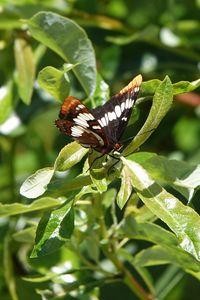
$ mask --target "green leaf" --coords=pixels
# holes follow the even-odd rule
[[[49,168],[44,168],[37,171],[26,179],[22,185],[20,189],[20,194],[28,198],[33,199],[38,197],[44,193],[46,191],[48,183],[49,183],[54,173],[54,168],[48,167]]]
[[[72,142],[63,147],[58,156],[55,162],[55,163],[54,167],[56,171],[65,171],[70,168],[74,165],[78,163],[84,157],[88,151],[88,149],[84,148],[79,144],[76,142]]]
[[[121,247],[118,251],[118,253],[122,258],[130,263],[133,267],[140,275],[148,287],[152,294],[156,294],[155,293],[153,285],[152,277],[148,270],[142,267],[141,267],[134,265],[134,261],[132,253],[129,252],[128,249],[122,248]]]
[[[184,81],[182,81],[178,82],[174,84],[173,85],[173,91],[174,95],[180,94],[183,93],[190,92],[196,89],[200,86],[200,79],[198,79],[192,82]]]
[[[56,99],[62,101],[69,95],[70,85],[69,80],[67,74],[64,73],[64,71],[61,71],[53,67],[49,66],[47,66],[39,72],[38,78],[38,82],[41,87]]]
[[[142,82],[140,90],[140,94],[144,97],[148,96],[153,95],[158,87],[161,83],[162,82],[158,79],[151,79],[153,80],[149,80],[145,82]]]
[[[170,160],[164,157],[157,155],[142,163],[141,163],[146,170],[151,174],[152,178],[169,184],[183,195],[190,201],[195,192],[195,189],[200,186],[200,165],[195,166],[190,164],[186,162],[174,160]],[[135,161],[134,154],[130,157]]]
[[[11,112],[13,108],[13,93],[12,88],[13,90],[13,85],[12,81],[9,81],[8,83],[0,88],[0,124],[4,123],[6,119],[7,119]]]
[[[36,231],[36,226],[32,226],[27,228],[26,228],[16,232],[12,235],[12,238],[16,241],[21,243],[32,244],[34,240]]]
[[[19,300],[17,293],[17,289],[14,272],[14,267],[13,263],[11,241],[9,236],[7,235],[5,238],[3,245],[3,267],[4,274],[6,281],[7,286],[12,300]]]
[[[67,62],[73,64],[79,63],[73,70],[74,73],[84,89],[87,95],[92,95],[94,92],[96,84],[96,67],[95,56],[94,51],[92,45],[85,32],[82,28],[73,21],[67,18],[63,17],[51,12],[40,12],[33,16],[28,22],[29,29],[33,37],[54,51],[59,55]]]
[[[134,264],[137,266],[150,266],[164,264],[168,264],[170,263],[178,265],[178,266],[186,271],[190,270],[194,272],[198,272],[200,271],[200,267],[199,262],[194,259],[191,255],[179,248],[171,247],[167,246],[163,247],[159,246],[154,246],[147,249],[140,251],[134,258]]]
[[[152,133],[158,126],[170,108],[172,104],[173,98],[173,87],[170,80],[168,76],[166,76],[164,80],[160,83],[156,90],[155,94],[153,98],[153,101],[151,109],[147,119],[145,123],[137,135],[132,141],[126,148],[123,152],[123,155],[126,156],[131,153],[133,152],[147,140]]]
[[[97,152],[96,151],[92,151],[92,153],[89,153],[88,160],[90,168],[90,176],[92,181],[94,185],[100,193],[102,193],[106,191],[108,187],[107,178],[106,180],[105,171],[106,173],[104,166],[103,168],[103,163],[105,160],[105,156],[103,156]]]
[[[14,204],[4,204],[0,203],[0,217],[10,216],[19,214],[26,213],[39,210],[55,207],[61,204],[62,203],[61,200],[59,200],[49,197],[45,197],[36,200],[30,204],[12,203]]]
[[[136,220],[133,216],[129,214],[123,221],[120,228],[125,236],[129,238],[135,239],[144,240],[158,244],[164,247],[166,245],[171,246],[178,246],[178,242],[177,239],[174,234],[159,226],[155,224],[148,222],[136,222]]]
[[[95,106],[103,105],[110,97],[110,92],[109,85],[104,81],[99,73],[97,75],[97,80],[96,89],[94,93],[93,97],[95,104]]]
[[[127,173],[127,168],[123,168],[121,174],[121,184],[120,189],[117,196],[117,203],[120,209],[122,209],[128,200],[132,192],[132,188],[131,177],[130,178],[128,171]]]
[[[116,198],[116,193],[117,193],[116,189],[112,188],[109,188],[103,195],[102,203],[105,207],[106,208],[110,207],[114,202]]]
[[[196,259],[200,260],[200,240],[199,236],[200,218],[198,214],[191,208],[183,204],[175,197],[169,193],[165,190],[150,177],[148,173],[138,164],[132,161],[126,159],[122,157],[123,164],[130,170],[132,180],[132,184],[135,190],[140,198],[149,209],[159,218],[168,225],[168,226],[176,235],[178,237],[180,246],[186,251],[192,254]]]
[[[70,200],[59,208],[54,210],[50,213],[46,213],[41,219],[37,229],[36,235],[36,239],[34,248],[31,254],[31,259],[39,256],[47,255],[59,249],[70,237],[73,231],[74,227],[74,214],[72,204],[73,206],[73,200]]]
[[[200,86],[200,79],[198,79],[192,82],[186,81],[181,81],[173,84],[173,94],[175,95],[183,93],[190,92],[196,89]],[[140,90],[140,94],[144,97],[149,96],[154,94],[157,88],[161,82],[159,79],[153,79],[142,83]]]
[[[156,39],[158,34],[159,34],[159,30],[158,26],[152,25],[148,25],[150,26],[144,27],[146,28],[133,34],[128,36],[106,37],[108,41],[118,45],[124,45],[140,40],[138,41],[144,40],[145,41],[154,40]]]
[[[27,42],[26,40],[20,38],[15,40],[14,48],[15,56],[16,70],[17,70],[16,74],[16,78],[18,89],[18,90],[20,97],[25,104],[30,104],[31,98],[33,92],[33,88],[35,76],[35,64],[33,55],[32,50],[30,46]]]

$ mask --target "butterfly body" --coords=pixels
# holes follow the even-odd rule
[[[110,152],[119,150],[122,146],[120,139],[126,127],[132,112],[132,108],[136,100],[142,80],[141,75],[137,75],[129,84],[102,106],[90,110],[79,100],[72,96],[67,97],[62,104],[58,120],[54,121],[60,131],[73,138],[84,147],[94,149],[102,154],[106,154]]]

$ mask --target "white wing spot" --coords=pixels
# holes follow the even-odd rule
[[[105,113],[106,124],[108,125],[109,121],[108,115],[109,114]]]
[[[78,118],[74,118],[73,121],[77,124],[84,127],[89,127],[89,125],[84,119],[77,117]]]
[[[128,109],[129,107],[129,99],[128,97],[125,103],[125,108]]]
[[[135,87],[134,90],[134,92],[138,92],[139,91],[139,87]]]
[[[80,137],[84,131],[83,130],[81,127],[77,126],[73,126],[71,129],[71,135],[74,137]]]
[[[127,117],[123,117],[122,119],[123,121],[127,121]]]
[[[79,104],[77,107],[80,109],[84,108],[85,106],[83,104]]]
[[[92,128],[95,129],[100,129],[102,128],[98,125],[93,125]]]
[[[128,108],[131,108],[132,106],[132,101],[133,100],[129,99],[129,104]]]
[[[121,105],[121,111],[123,112],[125,108],[125,102],[122,102]]]
[[[98,121],[101,127],[105,127],[104,126],[101,120],[99,119]]]
[[[116,105],[115,108],[115,112],[118,118],[121,116],[121,110],[119,105]]]
[[[103,127],[107,125],[105,117],[103,117],[102,116],[101,121],[103,125]]]
[[[88,113],[80,113],[78,116],[78,118],[80,118],[86,121],[93,120],[94,120],[94,116],[93,118],[92,114]]]
[[[116,114],[113,112],[108,112],[108,115],[109,121],[115,120],[116,118]]]

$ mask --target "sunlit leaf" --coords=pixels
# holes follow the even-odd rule
[[[35,15],[28,21],[29,29],[33,37],[54,51],[59,55],[67,62],[73,64],[79,63],[73,70],[74,73],[84,89],[87,95],[90,95],[94,93],[96,82],[96,65],[94,51],[92,45],[85,32],[80,26],[73,21],[67,18],[63,17],[51,12],[40,12]]]
[[[155,265],[166,264],[170,263],[175,264],[182,268],[186,271],[191,270],[195,272],[200,272],[200,269],[199,262],[194,259],[191,255],[179,248],[171,247],[167,246],[163,247],[159,246],[154,246],[147,249],[141,251],[135,256],[133,260],[135,264],[135,265],[142,266],[150,266]]]
[[[139,161],[143,166],[151,175],[153,179],[161,181],[171,185],[182,194],[185,196],[188,201],[191,199],[194,194],[196,188],[200,187],[200,165],[193,165],[186,162],[175,160],[170,160],[162,156],[154,155],[153,157],[144,161],[145,162]],[[138,161],[133,158],[138,156],[137,154],[133,154],[130,158],[136,162]],[[141,155],[142,157],[142,152]]]
[[[170,80],[168,76],[166,76],[164,80],[160,83],[156,89],[155,96],[154,94],[152,106],[146,121],[145,123],[137,135],[132,141],[126,148],[123,152],[123,155],[127,156],[129,154],[133,152],[138,149],[138,147],[146,141],[152,133],[158,126],[166,114],[169,110],[172,104],[173,98],[173,88]]]
[[[117,202],[118,206],[122,209],[128,200],[130,196],[132,191],[132,187],[131,178],[129,175],[127,168],[123,168],[121,174],[121,184],[120,189],[117,196]]]
[[[186,206],[175,197],[162,188],[160,185],[150,178],[149,174],[138,164],[132,161],[121,158],[124,164],[126,165],[130,172],[132,177],[132,183],[135,190],[140,198],[149,209],[159,218],[168,225],[171,230],[175,233],[179,240],[179,245],[186,251],[193,255],[196,259],[200,259],[199,255],[200,251],[200,243],[199,234],[200,218],[198,214],[190,207]]]
[[[84,157],[88,151],[88,149],[84,148],[79,144],[77,142],[74,142],[67,144],[60,152],[55,162],[55,170],[58,171],[64,171],[70,168],[74,165],[78,163]]]
[[[49,167],[48,168],[44,168],[37,171],[26,179],[22,185],[20,189],[20,194],[26,197],[31,199],[36,198],[43,194],[46,191],[48,183],[49,183],[54,173],[54,169]]]
[[[180,81],[174,84],[173,85],[173,92],[175,95],[178,94],[189,92],[190,92],[196,89],[200,86],[200,79],[198,79],[192,82],[186,81]]]
[[[74,216],[73,209],[72,205],[74,204],[72,200],[66,203],[59,208],[54,210],[50,213],[46,213],[42,218],[37,228],[35,245],[31,255],[32,258],[44,255],[47,255],[57,250],[65,243],[67,239],[69,239],[73,231],[74,225]]]
[[[128,215],[123,221],[121,227],[120,227],[123,232],[125,236],[133,239],[145,240],[160,245],[164,247],[165,245],[172,246],[178,246],[178,241],[174,234],[159,226],[153,223],[147,222],[136,222],[136,221],[132,215]]]

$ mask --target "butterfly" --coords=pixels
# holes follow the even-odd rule
[[[120,140],[128,123],[134,105],[142,82],[142,76],[138,75],[126,86],[115,95],[113,96],[103,105],[90,110],[79,100],[72,96],[68,96],[63,103],[59,114],[59,118],[55,122],[56,127],[63,133],[73,138],[84,147],[93,149],[103,154],[107,154],[113,151],[121,150],[122,145]]]

